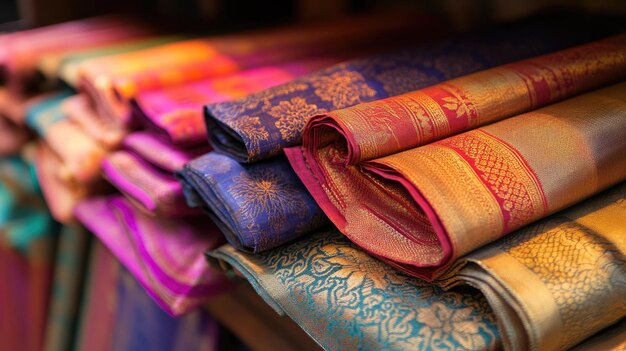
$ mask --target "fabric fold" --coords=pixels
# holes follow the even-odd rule
[[[75,210],[77,218],[102,241],[140,283],[151,297],[170,315],[179,316],[188,312],[199,306],[209,297],[222,292],[230,288],[227,278],[221,273],[208,267],[202,252],[218,247],[224,241],[217,228],[203,219],[191,218],[181,221],[149,216],[141,212],[120,196],[114,196],[91,198],[80,203]]]
[[[549,21],[496,29],[486,33],[466,36],[442,42],[416,47],[399,52],[346,62],[241,99],[207,106],[205,112],[210,141],[215,150],[225,153],[242,162],[253,162],[279,154],[283,148],[300,144],[302,131],[309,118],[315,115],[410,92],[430,85],[495,66],[565,48],[590,39],[591,33],[578,30],[581,22],[565,23],[553,19]],[[581,67],[574,65],[572,70],[559,77],[566,81],[551,81],[559,72],[550,72],[554,65],[533,68],[532,64],[520,67],[524,74],[538,72],[547,78],[538,83],[556,85],[567,90],[553,92],[558,95],[584,90],[577,86],[569,86],[569,75],[580,78],[577,69],[593,71],[594,67]],[[539,95],[533,105],[544,103],[557,97]],[[593,49],[607,49],[601,45],[597,44],[582,54],[593,54]],[[445,98],[460,99],[453,91],[446,94]],[[514,78],[502,75],[498,78],[503,81]],[[610,74],[621,75],[623,71],[613,70]],[[545,86],[540,91],[551,92]],[[587,84],[588,88],[599,85]],[[454,99],[448,103],[454,105]],[[481,94],[487,94],[485,89]]]
[[[623,80],[626,76],[626,33],[617,36],[557,52],[485,70],[401,95],[331,112],[327,114],[313,117],[306,126],[303,135],[304,152],[307,158],[315,159],[314,151],[330,144],[345,144],[347,163],[351,164],[382,157],[419,146],[521,113],[594,89]]]
[[[166,314],[145,292],[129,271],[123,267],[113,254],[100,241],[94,240],[91,249],[91,255],[87,276],[85,301],[81,310],[80,323],[77,333],[75,349],[95,351],[131,351],[141,349],[157,351],[182,350],[218,351],[221,339],[220,326],[205,310],[199,309],[179,318],[174,318]]]
[[[42,190],[54,218],[63,223],[67,223],[73,219],[72,211],[77,202],[88,195],[106,191],[107,187],[100,175],[100,165],[106,153],[106,149],[87,135],[78,125],[68,119],[61,107],[64,101],[70,96],[71,92],[60,92],[31,105],[26,112],[26,124],[36,131],[38,135],[42,138],[38,143],[35,159],[36,167]]]
[[[321,227],[327,223],[325,216],[294,173],[286,159],[282,158],[248,165],[242,164],[227,156],[212,152],[190,161],[177,175],[183,185],[189,205],[204,207],[232,245],[242,250],[255,253],[275,247]]]
[[[144,160],[161,169],[170,173],[181,170],[185,164],[193,159],[202,155],[210,151],[210,147],[207,145],[198,146],[193,148],[180,148],[166,142],[154,135],[154,133],[147,131],[139,131],[130,134],[123,139],[123,146],[127,149],[135,153]]]
[[[437,286],[406,275],[371,257],[357,248],[335,230],[323,230],[294,242],[267,252],[255,255],[244,253],[228,245],[220,247],[209,255],[228,264],[245,277],[268,303],[293,319],[317,342],[326,350],[368,350],[445,349],[490,350],[500,348],[500,339],[493,314],[485,300],[477,291],[470,289],[459,289],[447,292]]]
[[[522,229],[462,258],[456,263],[451,275],[445,278],[444,285],[469,284],[483,291],[492,306],[504,306],[494,309],[507,349],[548,350],[565,350],[626,317],[626,202],[626,184],[623,183],[582,203]]]
[[[320,149],[316,163],[323,166],[328,175],[318,184],[313,176],[302,176],[303,164],[293,163],[324,210],[343,233],[366,250],[407,272],[431,280],[446,269],[453,260],[532,222],[580,201],[626,178],[626,143],[622,133],[626,128],[626,82],[615,85],[426,145],[359,164],[363,172],[356,168],[346,171],[346,147]]]
[[[120,191],[135,205],[144,212],[153,216],[174,217],[180,217],[201,214],[201,211],[187,206],[181,185],[173,174],[156,168],[132,153],[127,151],[116,151],[107,156],[102,163],[102,171],[105,178]]]
[[[87,97],[83,94],[77,94],[63,100],[60,107],[62,112],[66,115],[68,120],[72,121],[92,139],[100,144],[106,149],[112,149],[118,147],[127,132],[124,128],[101,116],[94,111]]]
[[[55,265],[52,280],[51,299],[47,323],[43,350],[50,351],[72,349],[76,329],[78,325],[78,314],[82,295],[88,255],[89,242],[91,235],[79,224],[74,223],[73,225],[63,226],[60,232],[55,258]]]

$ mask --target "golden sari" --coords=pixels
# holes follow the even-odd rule
[[[576,206],[561,212],[507,236],[460,259],[444,281],[445,285],[470,284],[480,289],[488,299],[496,315],[504,342],[510,349],[559,350],[569,348],[586,338],[626,317],[626,183],[623,183]]]

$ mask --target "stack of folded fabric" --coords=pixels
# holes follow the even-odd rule
[[[389,56],[381,60],[389,71],[403,74],[383,74],[375,61],[362,60],[338,66],[240,100],[206,106],[207,125],[212,147],[230,156],[211,153],[191,161],[179,175],[190,203],[207,208],[220,222],[231,244],[210,253],[246,277],[278,312],[290,315],[326,349],[401,349],[412,346],[457,348],[566,349],[626,317],[626,276],[623,186],[615,186],[626,178],[626,146],[624,139],[626,104],[626,75],[626,36],[620,35],[487,70],[507,60],[469,65],[481,51],[480,40],[473,39],[471,54],[455,51],[463,65],[445,65],[442,73],[423,63],[438,61],[438,52],[425,50],[399,57],[416,58],[413,66],[406,63],[398,71]],[[332,231],[300,228],[314,222],[306,193],[281,158],[268,158],[303,140],[303,146],[286,149],[289,161],[317,203],[339,231],[371,255],[403,271],[404,275],[367,256]],[[528,52],[523,45],[513,45],[521,58],[567,46],[550,45],[550,31],[544,31],[545,51]],[[613,186],[608,193],[528,227],[522,228]],[[475,290],[442,291],[457,285],[477,286],[495,312],[483,307],[484,301]],[[292,244],[261,253],[311,231],[318,232]],[[496,60],[498,47],[490,44],[488,58]],[[409,70],[417,79],[402,80]],[[517,54],[507,46],[505,57]],[[411,274],[433,282],[407,277]],[[588,341],[590,347],[602,337]],[[462,77],[419,89],[458,76]]]
[[[173,176],[186,162],[209,151],[201,106],[241,97],[292,80],[301,75],[330,65],[351,54],[339,42],[348,35],[354,37],[350,50],[365,45],[376,49],[376,40],[371,33],[395,33],[415,26],[406,17],[399,20],[364,18],[346,23],[290,28],[240,35],[183,41],[131,52],[86,60],[78,65],[79,85],[86,96],[67,98],[63,105],[68,113],[82,110],[84,130],[94,130],[92,142],[99,140],[111,148],[118,141],[122,149],[102,152],[87,146],[71,148],[84,154],[76,158],[84,177],[76,183],[85,186],[100,169],[104,178],[125,196],[90,196],[85,192],[73,198],[82,198],[79,204],[70,206],[79,220],[102,241],[136,278],[161,307],[171,315],[178,316],[189,312],[205,302],[207,298],[230,288],[225,277],[205,264],[204,252],[223,244],[223,237],[216,226],[197,209],[186,206],[181,185]],[[365,30],[355,33],[352,24],[363,25]],[[71,125],[82,118],[77,117],[66,123]],[[137,127],[146,129],[127,133]]]
[[[364,17],[341,21],[195,39],[185,36],[163,36],[150,26],[127,19],[107,16],[0,37],[0,70],[7,85],[0,92],[0,276],[9,285],[0,287],[0,298],[17,302],[0,311],[0,336],[13,349],[166,350],[219,348],[219,327],[199,306],[234,285],[220,269],[207,263],[205,255],[247,279],[278,313],[289,315],[325,349],[520,349],[547,350],[624,345],[626,282],[626,34],[616,35],[612,21],[571,19],[531,21],[426,44],[415,45],[443,26],[430,18],[406,15]],[[403,50],[338,62],[398,45],[411,45]]]
[[[575,25],[543,23],[523,24],[494,33],[478,34],[341,64],[242,99],[207,106],[205,110],[211,145],[224,156],[213,152],[191,161],[180,174],[189,205],[205,207],[225,234],[231,244],[240,249],[253,252],[260,252],[280,245],[327,224],[326,217],[294,173],[284,157],[270,157],[281,153],[283,148],[300,142],[302,130],[309,117],[329,111],[408,92],[443,80],[500,64],[558,49],[588,39],[590,33],[573,30]],[[528,34],[541,31],[541,41]],[[368,115],[377,119],[377,115]]]

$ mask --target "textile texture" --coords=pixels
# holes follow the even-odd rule
[[[456,258],[522,226],[572,204],[621,180],[625,168],[617,162],[625,147],[618,136],[623,124],[624,103],[620,85],[496,123],[479,129],[427,144],[442,137],[494,121],[620,78],[626,71],[626,36],[622,35],[560,52],[481,72],[407,94],[316,117],[308,124],[303,147],[288,150],[287,154],[294,168],[325,212],[341,231],[367,250],[414,274],[430,279]],[[601,134],[604,141],[615,140],[615,144],[605,148],[594,133]],[[394,154],[392,153],[421,144],[426,145]],[[553,171],[554,163],[564,165]],[[568,182],[558,181],[567,174]],[[387,240],[380,242],[381,232]]]
[[[203,112],[203,105],[210,103],[216,103],[242,97],[294,79],[299,76],[325,67],[337,62],[340,58],[318,58],[298,61],[289,63],[250,69],[238,72],[221,77],[203,80],[171,87],[139,93],[132,101],[135,114],[139,116],[144,125],[172,144],[185,146],[206,143],[207,133],[205,126]]]
[[[413,40],[418,36],[409,34],[437,23],[432,17],[396,14],[392,16],[369,16],[333,22],[289,27],[248,33],[195,39],[171,43],[148,49],[88,60],[79,65],[79,86],[87,92],[101,115],[125,125],[133,124],[128,103],[134,97],[141,92],[232,73],[244,69],[277,63],[300,58],[344,52],[352,50],[375,47],[393,42],[403,38]]]
[[[78,325],[78,317],[81,299],[83,292],[84,275],[86,271],[90,235],[79,225],[75,224],[68,226],[63,226],[59,234],[58,245],[55,257],[50,300],[50,308],[47,321],[44,345],[44,350],[49,351],[73,349],[74,339]]]
[[[476,290],[458,290],[446,292],[436,286],[415,278],[409,277],[373,258],[357,248],[334,230],[323,230],[300,240],[270,251],[256,255],[247,254],[227,245],[220,248],[210,255],[228,263],[249,280],[260,295],[280,313],[288,315],[324,348],[328,350],[359,350],[458,349],[484,350],[497,349],[500,345],[500,337],[497,331],[495,319],[484,298]]]
[[[219,272],[208,267],[203,256],[204,251],[217,247],[223,240],[217,228],[205,220],[191,219],[180,221],[149,216],[138,210],[118,194],[109,197],[91,198],[80,203],[76,209],[76,217],[103,242],[141,284],[147,292],[165,311],[174,316],[179,316],[188,312],[199,306],[209,297],[227,290],[230,286],[226,278]]]
[[[280,245],[327,224],[327,220],[319,207],[307,192],[304,186],[293,172],[286,158],[248,164],[241,164],[227,156],[212,152],[197,158],[186,164],[183,170],[177,173],[187,197],[187,203],[192,207],[200,206],[208,210],[208,214],[219,227],[231,244],[239,249],[250,252],[260,252]]]
[[[34,174],[32,164],[18,155],[0,160],[0,281],[0,298],[6,302],[0,310],[0,338],[7,343],[6,348],[25,350],[41,350],[43,345],[53,267],[57,227],[47,211]]]
[[[131,152],[125,151],[116,151],[107,156],[102,165],[103,174],[108,181],[125,195],[135,205],[146,213],[157,216],[162,216],[167,218],[188,216],[202,213],[198,210],[187,206],[181,185],[172,173],[158,169]]]
[[[93,253],[89,270],[87,288],[88,292],[83,311],[77,346],[77,350],[104,351],[129,351],[137,349],[187,351],[197,350],[208,351],[218,350],[219,340],[219,325],[203,310],[199,309],[181,318],[174,318],[166,314],[145,292],[135,279],[100,242],[94,240],[92,249]]]
[[[436,83],[491,67],[564,48],[589,39],[591,32],[579,30],[580,22],[567,24],[554,20],[515,26],[511,28],[497,28],[488,32],[417,47],[394,53],[347,62],[241,99],[207,106],[205,111],[211,144],[217,150],[244,162],[252,162],[279,154],[283,148],[299,144],[303,128],[309,118],[315,115],[413,91]]]
[[[436,83],[440,81],[502,63],[558,48],[586,37],[588,32],[570,31],[566,34],[544,22],[516,26],[485,34],[456,39],[441,43],[359,60],[340,65],[242,99],[208,106],[207,122],[212,145],[220,152],[233,158],[229,160],[220,154],[202,157],[192,162],[179,174],[190,205],[205,207],[224,231],[233,246],[249,251],[257,252],[275,247],[319,227],[324,222],[310,194],[304,190],[282,159],[270,159],[257,166],[253,164],[249,166],[238,165],[235,161],[255,161],[280,153],[283,146],[299,142],[302,129],[308,117],[338,107],[350,106],[361,102],[399,94]],[[235,185],[224,176],[237,177],[239,185]],[[307,208],[309,215],[301,215],[298,208]],[[536,32],[542,35],[526,36]]]
[[[494,308],[506,344],[511,349],[548,350],[566,350],[588,337],[626,317],[626,214],[626,184],[623,183],[578,205],[540,221],[474,252],[463,258],[456,265],[455,274],[448,278],[447,284],[469,283],[483,291]]]

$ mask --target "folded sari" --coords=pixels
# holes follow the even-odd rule
[[[5,88],[0,87],[0,115],[8,119],[18,126],[25,126],[25,120],[28,109],[32,106],[55,95],[57,92],[51,92],[32,95],[23,95],[11,93]]]
[[[204,251],[217,247],[223,240],[217,228],[205,219],[188,218],[184,221],[179,221],[149,216],[135,208],[120,196],[111,196],[100,198],[90,198],[80,203],[76,208],[76,217],[106,245],[141,284],[150,296],[170,315],[179,316],[186,313],[199,306],[209,297],[227,290],[231,286],[223,274],[208,267],[203,256]]]
[[[29,140],[30,136],[27,130],[16,125],[10,120],[0,115],[0,157],[4,157],[16,154],[18,154],[22,146]]]
[[[77,332],[75,349],[95,351],[121,351],[144,350],[164,351],[169,350],[186,350],[217,351],[220,340],[220,326],[204,310],[199,309],[181,318],[173,318],[165,313],[154,303],[128,271],[124,269],[112,254],[99,241],[94,241],[86,288],[87,292],[80,319],[80,327]]]
[[[241,164],[227,156],[212,152],[191,161],[177,174],[182,183],[190,206],[201,206],[207,209],[209,215],[222,231],[231,244],[241,250],[255,253],[267,250],[287,242],[327,224],[327,220],[321,210],[299,180],[284,157],[269,161],[265,161],[252,164]]]
[[[476,290],[462,289],[446,292],[437,286],[406,275],[369,256],[354,246],[333,229],[321,231],[292,243],[258,255],[245,254],[226,244],[210,254],[229,264],[246,277],[260,295],[279,313],[288,315],[295,321],[326,350],[400,350],[415,349],[478,350],[499,349],[501,337],[498,333],[494,316],[483,297]]]
[[[49,127],[62,120],[66,119],[66,116],[60,108],[61,104],[64,99],[73,95],[71,91],[66,90],[49,94],[42,98],[39,98],[32,102],[26,104],[25,109],[18,111],[24,114],[23,116],[16,117],[37,133],[40,137],[44,137]]]
[[[99,115],[92,107],[87,97],[83,94],[78,94],[62,100],[61,107],[62,112],[73,122],[78,126],[91,138],[107,149],[118,147],[127,132],[126,129]]]
[[[413,91],[446,80],[524,58],[564,48],[583,41],[588,36],[577,29],[579,22],[572,26],[552,27],[555,23],[544,23],[517,26],[511,29],[497,29],[486,34],[464,37],[444,42],[417,47],[400,52],[348,62],[241,99],[207,106],[205,111],[210,141],[214,149],[227,154],[242,162],[252,162],[279,154],[283,148],[300,144],[303,127],[311,116]],[[543,68],[533,67],[531,63],[519,69],[524,73],[545,75],[545,79],[536,84],[555,84],[566,92],[583,90],[577,85],[569,86],[569,75],[579,78],[580,72],[555,72],[552,77],[566,80],[551,82],[549,69],[559,69],[553,65]],[[595,59],[603,56],[590,53],[596,48],[607,50],[610,43],[593,45],[580,54],[591,54]],[[553,97],[541,95],[532,104],[542,103]],[[609,72],[617,76],[624,73],[616,68]],[[600,85],[589,83],[587,89]],[[604,80],[620,78],[602,76]],[[600,68],[604,68],[608,63],[601,62]],[[500,80],[512,79],[500,75]],[[564,93],[554,91],[557,96]],[[486,88],[481,94],[488,94]],[[569,57],[572,62],[577,57]],[[583,70],[592,68],[579,67]],[[450,105],[455,105],[452,99]]]
[[[139,131],[128,135],[123,141],[123,146],[136,154],[153,165],[161,169],[171,173],[182,169],[185,164],[193,159],[210,151],[209,145],[194,147],[196,148],[183,149],[176,147],[171,144],[164,141],[150,132],[144,131]]]
[[[73,183],[67,182],[60,178],[58,173],[59,169],[63,168],[63,164],[59,157],[43,142],[39,141],[36,149],[35,164],[38,178],[43,194],[52,216],[56,220],[62,223],[69,223],[74,219],[73,214],[73,209],[82,199],[95,192],[94,190],[82,183]]]
[[[140,51],[91,60],[81,64],[79,85],[89,94],[102,115],[125,124],[132,123],[128,101],[141,92],[232,73],[244,69],[282,62],[299,58],[365,49],[370,50],[374,47],[404,40],[416,41],[415,31],[442,25],[432,17],[393,13],[394,15],[358,17],[330,23],[304,25],[239,34],[182,41]]]
[[[41,57],[46,54],[62,52],[69,52],[91,48],[120,41],[130,38],[147,35],[155,31],[146,25],[127,18],[103,17],[96,17],[55,25],[3,35],[0,50],[0,56],[5,58],[2,63],[7,86],[13,91],[22,91],[34,88],[37,81],[37,65]]]
[[[63,102],[71,94],[66,92],[57,94],[52,98],[43,101],[30,107],[27,112],[26,121],[29,126],[37,131],[62,162],[62,166],[55,171],[60,179],[69,183],[80,183],[89,184],[99,181],[100,163],[108,151],[90,137],[79,125],[68,119],[61,107]]]
[[[7,349],[38,351],[42,348],[48,309],[50,288],[54,258],[54,252],[57,228],[46,209],[45,203],[41,197],[31,164],[20,157],[14,156],[0,159],[0,282],[0,299],[5,302],[0,310],[0,338]]]
[[[446,285],[471,284],[483,292],[494,309],[506,345],[510,349],[545,350],[567,350],[586,338],[626,317],[626,209],[626,182],[582,203],[522,229],[468,255],[455,264],[452,275],[446,279]]]
[[[84,275],[86,271],[88,248],[90,236],[80,225],[73,224],[68,226],[63,226],[60,232],[58,246],[55,256],[55,264],[52,283],[50,309],[46,325],[46,332],[43,350],[53,351],[58,350],[72,350],[75,332],[78,325],[78,315],[83,286]]]
[[[217,78],[203,80],[158,90],[149,91],[138,94],[132,102],[135,112],[146,126],[170,142],[177,145],[191,145],[206,143],[207,134],[204,121],[203,106],[208,103],[215,103],[242,97],[294,79],[299,76],[330,65],[336,63],[339,59],[323,58],[317,58],[276,65],[250,69]]]
[[[161,170],[151,165],[133,153],[126,151],[116,151],[107,156],[102,163],[102,170],[104,177],[142,211],[150,215],[169,218],[202,214],[197,208],[191,208],[187,206],[181,185],[171,172]]]
[[[626,178],[626,140],[623,135],[626,125],[626,82],[615,85],[420,147],[361,163],[361,174],[355,167],[346,173],[347,152],[345,147],[320,149],[318,155],[329,175],[321,185],[315,185],[313,176],[305,181],[324,210],[345,235],[371,253],[412,274],[431,280],[455,259],[523,226],[582,200]],[[476,102],[470,106],[498,111],[494,104]],[[381,118],[395,118],[394,114],[384,112],[376,115]],[[301,174],[304,167],[301,163],[299,169]]]

